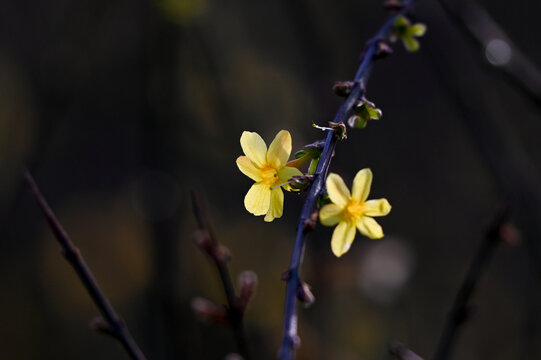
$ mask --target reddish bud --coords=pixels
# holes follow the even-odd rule
[[[311,287],[307,283],[303,282],[299,285],[297,293],[297,298],[303,303],[305,307],[308,307],[312,305],[315,301],[315,297],[311,291]]]
[[[217,304],[209,300],[202,298],[198,297],[191,300],[191,307],[194,312],[201,320],[205,321],[209,321],[217,323],[228,323],[228,318],[227,311],[224,307]]]
[[[375,52],[374,57],[374,58],[381,59],[379,58],[384,58],[392,54],[393,52],[392,48],[385,42],[380,40],[377,44],[376,54]]]
[[[91,328],[100,332],[107,334],[108,335],[115,336],[118,334],[115,334],[114,330],[109,323],[105,321],[102,317],[96,317],[91,320],[91,321],[89,325]]]
[[[393,11],[397,11],[402,9],[404,6],[401,0],[386,0],[383,5],[385,9]]]
[[[246,309],[250,301],[255,295],[257,289],[258,283],[258,279],[256,273],[252,271],[244,271],[238,275],[238,281],[239,295],[235,305],[242,314]]]
[[[513,225],[509,223],[505,223],[500,226],[499,231],[499,235],[502,240],[509,245],[513,246],[519,244],[521,240],[521,235],[519,230]]]
[[[333,92],[337,95],[341,97],[348,97],[355,85],[356,84],[352,81],[338,81],[340,82],[336,82],[333,86]]]

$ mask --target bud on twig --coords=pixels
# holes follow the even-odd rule
[[[111,336],[116,337],[117,335],[111,325],[101,317],[100,318],[99,316],[92,319],[89,325],[91,328],[98,331]]]
[[[381,40],[379,42],[378,40],[376,52],[374,55],[374,58],[379,59],[384,58],[392,54],[393,52],[392,48],[391,48],[385,41]]]
[[[195,297],[191,302],[191,307],[194,312],[201,320],[206,321],[211,321],[217,323],[227,323],[228,319],[227,310],[222,306],[218,305],[211,301],[200,297]]]
[[[239,295],[235,303],[236,308],[241,312],[239,313],[244,313],[250,301],[254,296],[256,292],[258,284],[258,278],[255,272],[251,271],[244,271],[238,275],[238,281]]]
[[[413,352],[401,343],[392,343],[394,344],[389,344],[389,352],[395,359],[400,360],[423,360],[422,358]]]
[[[316,210],[311,213],[309,218],[305,219],[304,219],[303,223],[305,231],[310,231],[314,230],[317,223],[317,219],[319,211],[317,210]]]
[[[280,278],[283,281],[289,281],[289,280],[291,277],[291,270],[289,269],[282,273],[282,274]]]
[[[219,263],[224,264],[231,260],[231,253],[229,249],[223,245],[213,242],[208,231],[206,230],[197,230],[194,234],[194,241],[197,246],[214,260]]]
[[[337,81],[333,86],[333,92],[337,95],[341,97],[348,97],[355,85],[356,84],[352,81]]]
[[[231,353],[225,356],[224,360],[244,360],[244,358],[240,355],[236,353]]]
[[[214,248],[214,244],[212,240],[208,231],[204,229],[200,230],[198,230],[194,232],[193,237],[195,244],[203,251],[208,254],[210,254],[211,253],[213,248]]]
[[[298,289],[297,298],[303,303],[305,307],[308,307],[312,305],[315,301],[315,297],[311,291],[311,287],[306,283],[302,281],[299,285]]]
[[[501,225],[499,229],[499,235],[502,240],[508,245],[514,246],[519,244],[521,240],[521,236],[520,231],[512,224],[507,222],[502,224]]]
[[[386,0],[383,5],[385,9],[393,11],[398,11],[402,9],[403,9],[404,6],[401,0]]]
[[[336,137],[340,140],[345,140],[347,139],[347,135],[346,128],[345,124],[342,122],[334,123],[336,122],[329,122],[330,127],[332,128],[334,132]]]

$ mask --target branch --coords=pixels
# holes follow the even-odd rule
[[[219,244],[217,240],[204,202],[199,195],[195,191],[191,191],[193,210],[199,229],[197,236],[196,243],[213,261],[219,273],[223,286],[228,304],[227,309],[227,319],[233,330],[239,353],[246,360],[250,359],[246,338],[244,333],[243,316],[247,305],[255,290],[257,279],[252,272],[243,272],[239,278],[240,296],[237,298],[227,264],[230,257],[227,249]]]
[[[541,105],[541,72],[536,66],[525,54],[521,52],[499,24],[495,21],[481,5],[471,1],[454,1],[452,6],[448,0],[439,0],[439,3],[453,21],[458,24],[473,41],[482,46],[486,52],[486,56],[494,67],[502,72],[529,97],[539,106]]]
[[[315,227],[316,219],[315,213],[317,200],[322,192],[336,144],[337,138],[334,131],[328,131],[322,152],[321,159],[318,164],[313,181],[311,185],[298,222],[296,240],[289,268],[284,276],[287,281],[285,303],[282,346],[279,353],[280,360],[291,360],[295,358],[295,348],[301,343],[297,334],[297,312],[296,307],[297,297],[304,292],[304,287],[300,277],[300,268],[302,264],[307,234]],[[345,124],[352,112],[353,107],[363,96],[372,65],[380,45],[389,34],[397,17],[402,16],[413,0],[405,0],[402,5],[402,9],[394,13],[383,25],[375,36],[366,45],[361,58],[361,62],[354,79],[354,86],[349,95],[339,109],[333,120],[335,124]]]
[[[389,346],[389,353],[397,360],[423,360],[423,359],[412,351],[402,344],[398,343],[394,343]]]
[[[92,322],[97,329],[111,336],[122,344],[131,359],[138,360],[145,360],[145,357],[130,334],[126,324],[118,315],[101,289],[85,261],[80,252],[74,245],[46,201],[36,183],[28,170],[24,170],[24,177],[32,193],[48,223],[53,233],[61,247],[63,255],[76,272],[93,301],[98,308],[103,318]]]
[[[490,259],[496,246],[500,242],[509,211],[506,209],[499,214],[495,218],[479,248],[472,262],[461,286],[457,294],[452,308],[450,312],[437,348],[434,360],[447,360],[449,357],[460,327],[470,316],[469,301],[475,290],[486,266]]]

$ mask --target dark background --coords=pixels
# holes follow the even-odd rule
[[[199,322],[190,310],[190,300],[199,295],[223,303],[223,294],[215,270],[191,242],[196,226],[190,207],[189,189],[196,188],[207,195],[219,239],[233,251],[232,274],[251,268],[259,275],[259,291],[246,316],[248,340],[255,359],[273,359],[280,344],[284,291],[280,275],[287,268],[293,246],[295,225],[304,198],[286,193],[284,216],[270,224],[245,212],[242,200],[252,181],[239,172],[234,161],[242,153],[239,142],[242,130],[257,131],[268,143],[281,128],[291,131],[294,150],[323,136],[311,123],[326,125],[342,102],[330,91],[334,81],[352,78],[362,49],[388,16],[378,1],[251,1],[183,0],[129,1],[3,0],[0,17],[0,359],[127,359],[119,344],[90,330],[87,323],[98,313],[61,253],[21,178],[23,165],[29,167],[55,211],[149,359],[221,359],[235,347],[228,327]],[[418,1],[412,17],[429,26],[418,53],[409,54],[397,43],[392,57],[375,63],[366,94],[383,112],[383,118],[361,131],[349,130],[348,141],[339,144],[330,170],[341,174],[349,185],[357,170],[368,166],[375,172],[371,198],[387,197],[394,208],[381,222],[387,236],[379,242],[357,236],[351,251],[339,260],[329,252],[332,229],[319,226],[309,239],[302,273],[318,300],[311,308],[300,310],[298,359],[387,359],[387,343],[398,339],[426,359],[432,356],[457,289],[489,223],[503,205],[510,203],[512,218],[522,235],[518,243],[498,247],[474,298],[474,311],[455,347],[455,359],[533,359],[541,357],[541,301],[537,222],[536,168],[541,159],[539,106],[487,63],[483,49],[470,40],[434,1]],[[531,0],[518,2],[481,2],[534,64],[541,62],[539,15],[541,2]],[[525,167],[529,182],[519,175]]]

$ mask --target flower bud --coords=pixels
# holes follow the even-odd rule
[[[315,301],[315,297],[311,291],[311,287],[306,283],[302,281],[299,285],[297,293],[297,298],[303,303],[305,307],[308,307],[312,305]]]
[[[191,302],[191,307],[194,312],[201,320],[206,321],[210,321],[216,323],[228,323],[228,316],[226,308],[204,298],[196,297]]]
[[[340,82],[336,82],[333,86],[333,92],[337,95],[341,97],[348,97],[355,85],[356,84],[352,81],[338,81]]]
[[[239,290],[239,295],[235,305],[242,314],[246,309],[250,301],[254,296],[256,292],[258,284],[258,278],[255,272],[251,271],[244,271],[239,274],[237,282]]]

